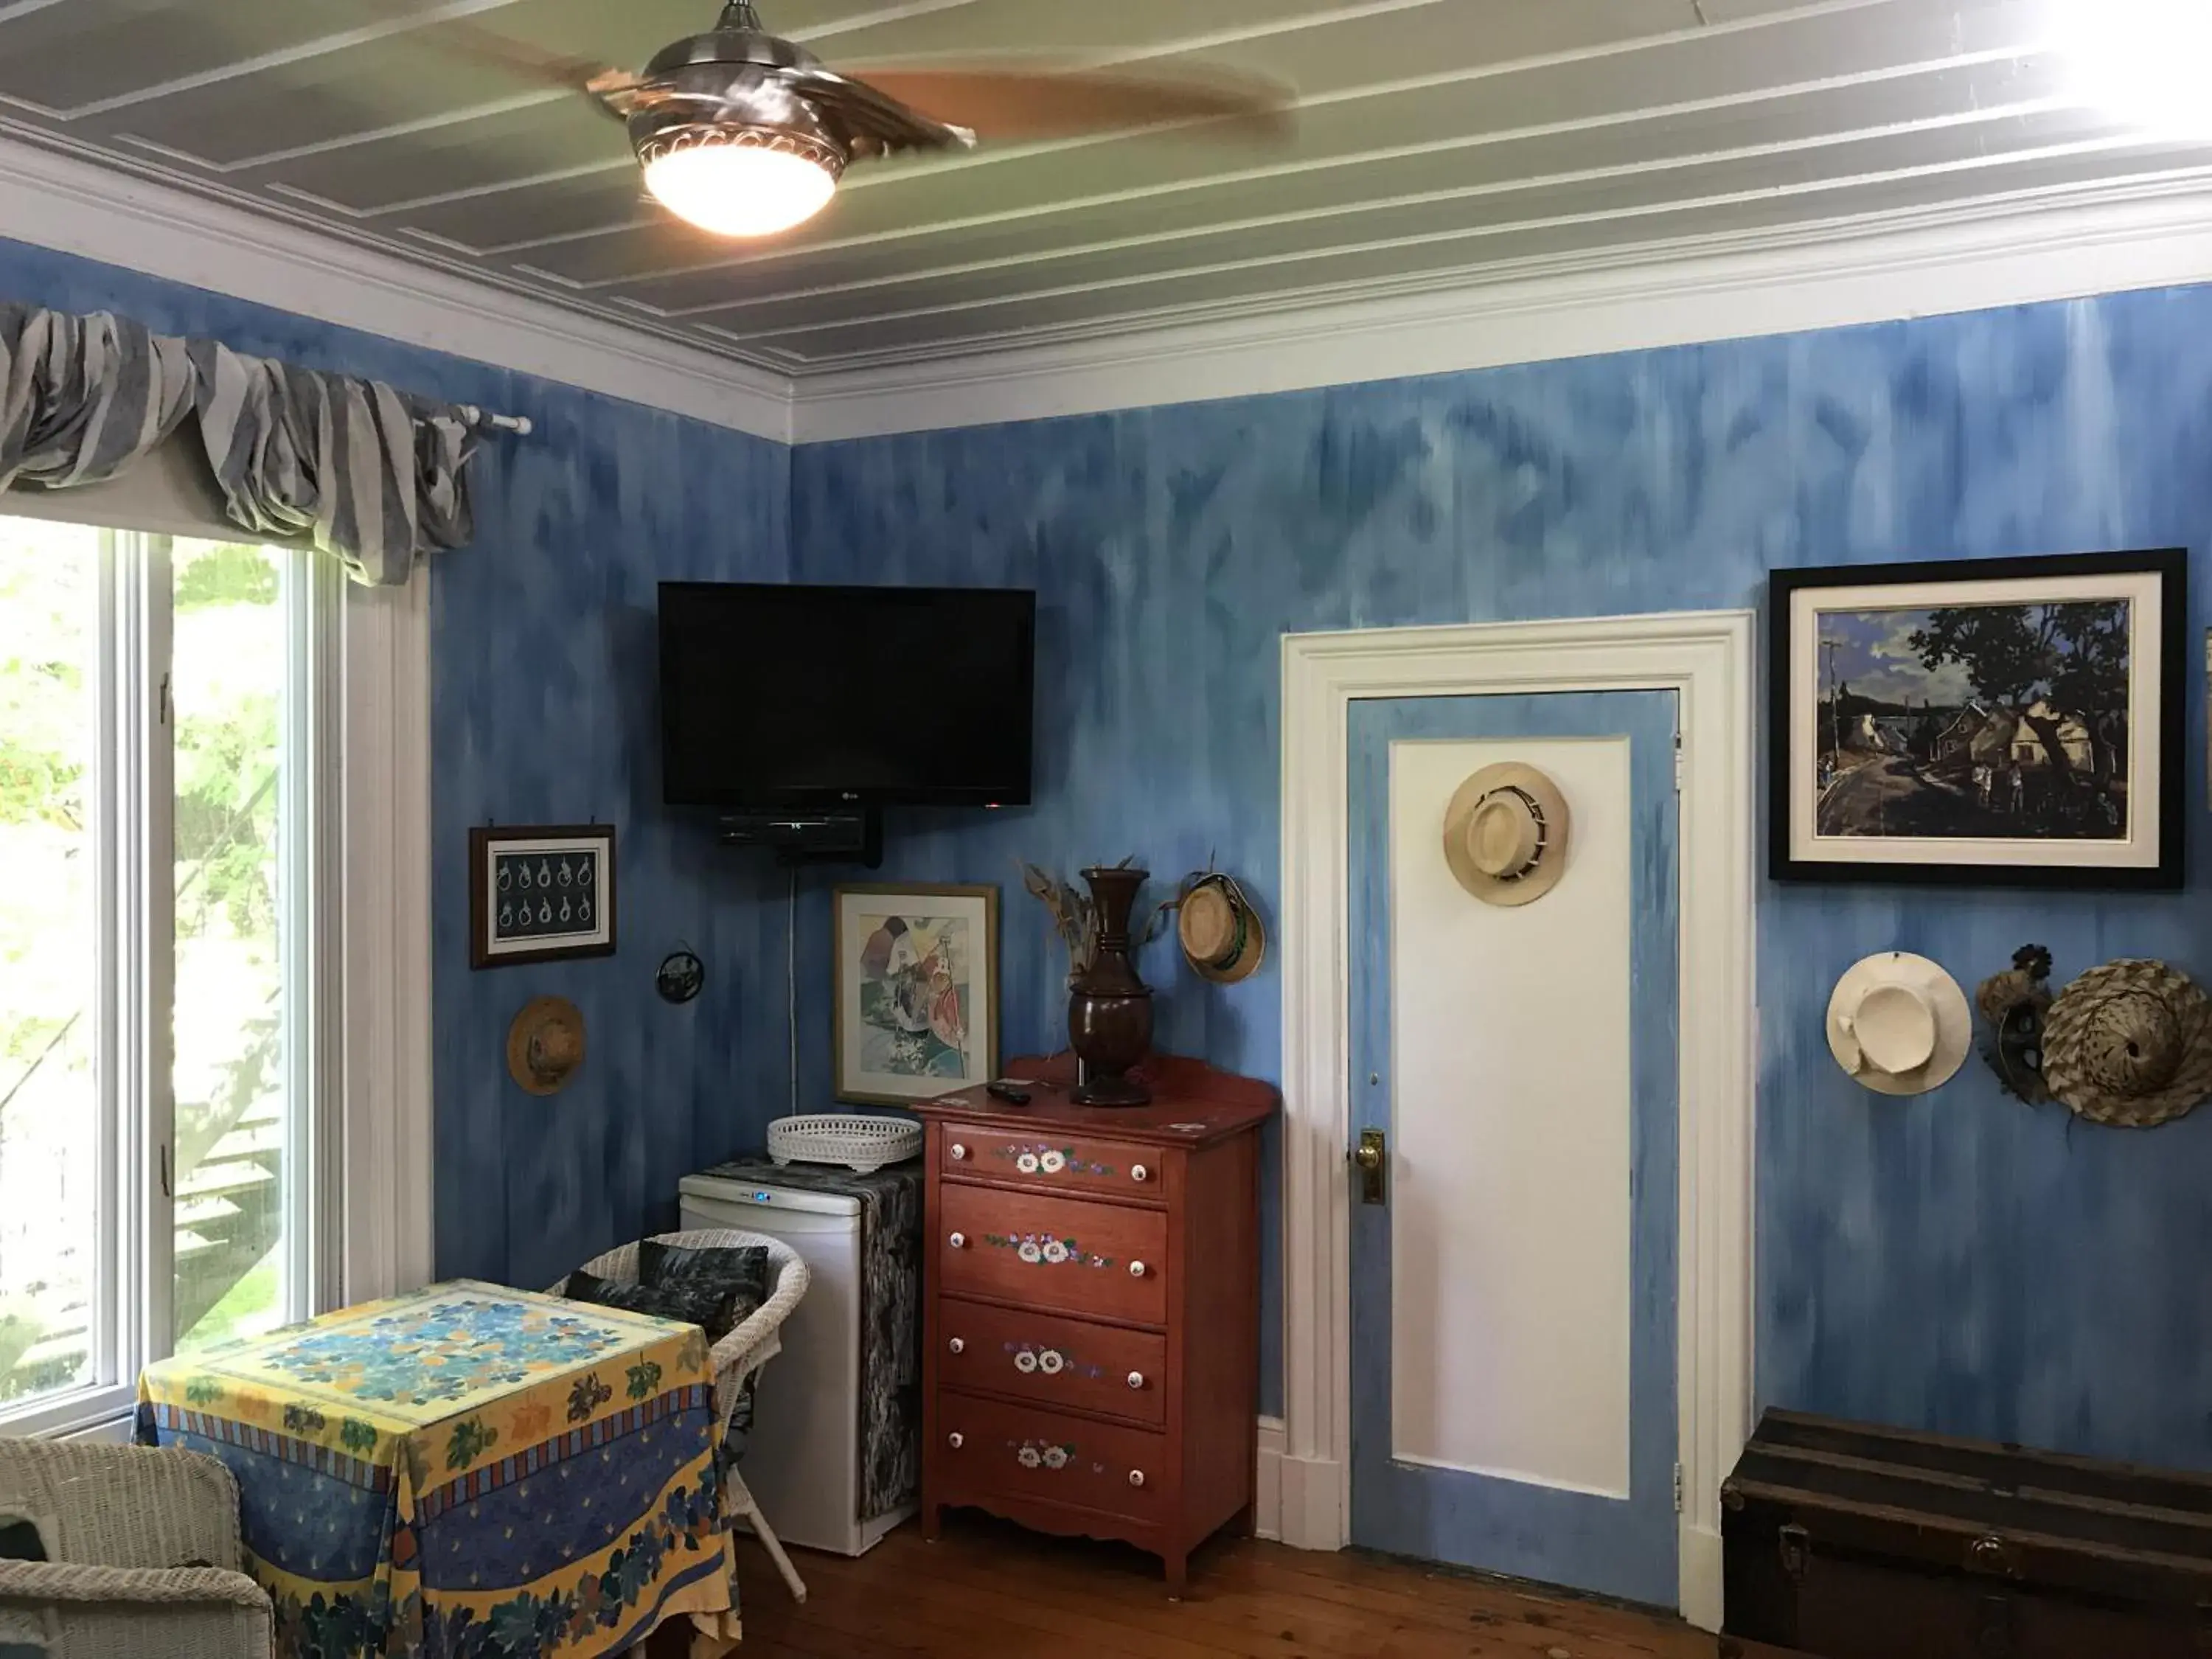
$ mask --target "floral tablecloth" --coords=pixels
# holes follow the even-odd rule
[[[451,1282],[149,1368],[141,1378],[137,1438],[214,1454],[238,1477],[248,1568],[276,1603],[279,1654],[315,1659],[372,1655],[486,1659],[544,1654],[575,1659],[620,1651],[665,1619],[684,1613],[726,1641],[737,1637],[708,1346],[698,1329],[610,1309],[471,1281]]]

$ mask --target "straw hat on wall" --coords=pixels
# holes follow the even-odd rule
[[[584,1018],[570,1000],[553,995],[533,999],[514,1018],[507,1040],[507,1060],[509,1072],[520,1086],[534,1096],[550,1096],[562,1088],[583,1063],[586,1050]]]
[[[2151,1127],[2186,1113],[2212,1093],[2212,999],[2184,973],[2159,961],[2123,958],[2090,969],[2067,986],[2052,1005],[2045,1029],[2043,1078],[2051,1094],[2083,1118],[2120,1127]]]
[[[1178,903],[1177,938],[1192,970],[1215,983],[1233,984],[1250,976],[1264,959],[1267,940],[1263,921],[1233,877],[1211,871],[1190,878]]]
[[[1938,1087],[1955,1074],[1972,1045],[1972,1019],[1963,990],[1938,963],[1916,954],[1893,951],[1865,957],[1844,972],[1832,994],[1826,1022],[1828,1045],[1839,1065],[1862,1085],[1874,1091],[1896,1096],[1917,1095]]]

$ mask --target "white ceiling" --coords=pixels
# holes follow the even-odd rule
[[[538,88],[441,44],[440,24],[456,19],[627,67],[712,21],[714,0],[0,0],[0,131],[541,297],[795,379],[900,364],[1611,266],[1669,253],[1773,243],[1932,211],[2068,202],[2212,171],[2212,149],[2148,137],[2074,101],[2050,36],[2053,0],[763,0],[766,21],[843,68],[925,54],[1041,51],[1098,63],[1216,62],[1274,76],[1298,93],[1295,136],[1275,146],[1222,141],[1193,127],[855,167],[829,212],[769,245],[723,243],[678,224],[642,196],[620,131],[581,99]]]

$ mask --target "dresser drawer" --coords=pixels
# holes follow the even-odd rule
[[[944,1129],[939,1165],[943,1175],[1018,1182],[1043,1190],[1099,1193],[1164,1203],[1162,1152],[1139,1146],[1054,1134],[1042,1129],[1030,1133],[953,1124]]]
[[[938,1463],[951,1489],[945,1501],[957,1503],[994,1496],[1036,1498],[1140,1521],[1152,1521],[1167,1512],[1168,1441],[1159,1433],[982,1400],[945,1390],[939,1395]]]
[[[1034,1195],[947,1182],[941,1188],[939,1237],[933,1250],[939,1293],[1000,1298],[1038,1309],[1158,1325],[1166,1317],[1166,1216],[1164,1212],[1041,1194]]]
[[[1162,1335],[947,1298],[939,1301],[939,1377],[944,1386],[1008,1394],[1045,1406],[1102,1412],[1156,1425],[1164,1422],[1165,1339]]]

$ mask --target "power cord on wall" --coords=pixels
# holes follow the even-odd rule
[[[799,878],[795,866],[789,873],[787,927],[787,975],[790,1112],[794,1116],[799,1115],[799,1012],[796,984]]]

